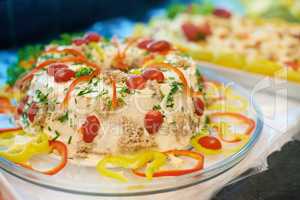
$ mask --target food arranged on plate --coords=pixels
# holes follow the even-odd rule
[[[240,16],[225,9],[215,8],[211,5],[207,4],[192,4],[188,6],[182,5],[175,5],[171,6],[165,16],[154,17],[147,25],[137,25],[135,29],[135,35],[157,39],[163,39],[171,42],[179,49],[191,56],[197,60],[213,63],[222,66],[259,74],[270,76],[274,76],[294,82],[300,82],[300,25],[282,21],[252,18],[245,16]]]
[[[249,114],[249,101],[231,87],[220,82],[207,79],[202,73],[202,69],[188,56],[180,51],[170,42],[153,38],[132,37],[121,41],[116,38],[108,40],[95,33],[88,33],[79,37],[74,37],[68,42],[48,45],[39,49],[37,56],[31,60],[30,67],[16,80],[9,86],[3,87],[0,110],[2,114],[10,114],[14,120],[16,128],[1,128],[0,133],[0,156],[20,166],[49,175],[53,175],[65,169],[65,165],[80,163],[87,167],[93,167],[101,175],[123,181],[128,179],[120,173],[114,170],[117,169],[130,171],[137,176],[148,177],[180,176],[205,169],[207,159],[212,163],[222,160],[240,151],[249,140],[256,127],[255,121]],[[38,155],[48,155],[56,158],[60,157],[60,162],[50,169],[40,170],[30,161]]]

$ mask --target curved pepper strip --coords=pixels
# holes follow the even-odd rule
[[[114,78],[115,77],[110,76],[109,78],[112,86],[112,108],[113,110],[117,108],[118,104],[117,94],[116,81]]]
[[[255,128],[256,125],[254,120],[251,119],[247,117],[246,116],[239,113],[229,112],[215,112],[217,113],[212,113],[209,117],[211,122],[214,122],[214,119],[222,117],[228,117],[233,118],[242,122],[248,125],[247,129],[246,129],[244,134],[246,135],[250,135]]]
[[[214,123],[210,124],[211,127],[217,130],[219,136],[222,141],[227,143],[231,143],[242,142],[240,141],[250,138],[244,134],[234,134],[230,129],[230,124],[225,122],[221,122],[219,123]],[[227,139],[230,138],[232,139]]]
[[[183,85],[184,89],[184,93],[188,96],[190,96],[192,91],[188,84],[188,82],[186,78],[185,77],[184,73],[179,69],[171,64],[162,62],[157,62],[155,61],[151,62],[152,61],[145,63],[143,67],[163,68],[165,68],[174,72],[179,78]]]
[[[114,57],[113,64],[114,62],[113,67],[114,67],[121,70],[128,70],[129,68],[128,64],[127,64],[124,62],[126,57],[126,53],[131,46],[139,39],[137,38],[129,38],[127,42],[127,44],[124,49],[121,49],[120,44],[117,40],[113,41],[113,44],[114,42],[116,46],[118,51],[116,56]]]
[[[200,134],[196,136],[195,136],[191,139],[191,143],[192,147],[196,149],[199,152],[204,154],[205,155],[214,155],[222,153],[222,149],[215,150],[213,149],[208,149],[199,144],[199,142],[198,142],[201,138],[206,136],[210,134],[207,133],[205,134]]]
[[[67,92],[61,105],[63,109],[66,108],[69,102],[70,97],[72,92],[79,83],[89,81],[100,73],[100,69],[97,69],[92,72],[92,73],[88,75],[82,76],[76,79],[71,83]]]
[[[29,142],[25,144],[19,145],[21,144],[14,145],[11,143],[9,143],[13,145],[11,148],[11,145],[7,146],[4,144],[3,146],[7,147],[6,150],[0,151],[0,157],[2,157],[15,163],[23,163],[28,161],[32,156],[43,153],[49,153],[49,148],[48,137],[45,133],[40,133],[35,137]],[[7,129],[7,131],[3,131],[2,129],[1,133],[0,138],[5,138],[7,139],[15,137],[17,135],[21,135],[25,134],[23,130],[15,129]]]
[[[192,151],[186,150],[172,150],[164,152],[167,155],[180,156],[184,156],[192,158],[196,160],[198,162],[192,168],[184,169],[176,169],[164,170],[160,171],[156,170],[153,174],[153,177],[173,176],[179,176],[195,172],[200,170],[203,169],[204,163],[204,159],[203,155],[200,154]],[[132,169],[133,173],[139,176],[145,177],[146,176],[147,178],[147,171],[146,169],[146,173],[138,171],[138,169]]]
[[[96,167],[97,171],[103,176],[109,177],[118,180],[122,182],[126,182],[127,178],[119,172],[115,172],[106,168],[108,164],[118,167],[120,167],[128,169],[136,169],[146,165],[149,161],[150,162],[146,168],[146,175],[148,179],[151,179],[153,175],[160,167],[166,163],[166,155],[162,153],[155,151],[147,151],[139,153],[138,153],[132,156],[120,155],[112,156],[108,156],[104,157],[101,161],[100,160]]]
[[[208,106],[208,109],[211,110],[223,111],[232,112],[246,112],[249,106],[248,100],[245,97],[235,94],[234,93],[232,89],[233,88],[221,88],[221,85],[215,85],[218,93],[219,93],[219,97],[215,97],[210,100],[212,100]],[[209,95],[207,95],[208,99],[210,99]],[[241,103],[239,104],[241,105],[237,105],[237,102]],[[209,90],[207,94],[210,94],[208,93],[212,91],[210,91]],[[230,102],[230,101],[234,101],[235,102]],[[226,91],[221,91],[224,90]]]
[[[57,48],[51,48],[43,52],[43,54],[52,53],[61,53],[59,54],[63,53],[70,54],[76,57],[87,58],[84,55],[84,54],[79,51],[75,49],[69,48],[61,49],[61,50]]]
[[[41,171],[33,168],[31,165],[23,163],[17,163],[21,166],[25,168],[30,169],[34,171],[48,175],[54,175],[61,171],[66,165],[67,164],[68,154],[67,148],[65,144],[59,141],[55,141],[51,140],[53,141],[49,141],[49,146],[52,151],[55,150],[58,152],[61,158],[61,160],[58,165],[51,169],[45,171]]]
[[[51,64],[58,63],[65,63],[69,62],[82,63],[92,67],[97,70],[97,69],[100,70],[100,68],[97,64],[93,63],[86,59],[81,57],[65,57],[67,58],[54,59],[50,59],[43,62],[38,65],[32,70],[17,82],[16,85],[22,85],[26,80],[30,80],[33,76],[36,73],[42,69],[46,67]]]

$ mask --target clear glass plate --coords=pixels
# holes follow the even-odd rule
[[[172,191],[180,189],[204,182],[228,170],[240,162],[254,146],[261,133],[263,125],[262,115],[260,109],[248,95],[246,91],[238,85],[230,81],[224,79],[216,75],[212,71],[202,69],[203,73],[208,79],[218,81],[225,84],[229,84],[240,94],[248,98],[251,103],[251,113],[250,117],[256,121],[256,127],[246,145],[241,148],[240,151],[228,157],[205,168],[201,171],[177,177],[155,178],[151,181],[131,175],[130,173],[126,174],[129,178],[130,182],[123,183],[102,177],[96,171],[95,167],[81,166],[73,164],[68,164],[66,168],[58,174],[54,176],[48,176],[22,168],[4,159],[0,158],[0,167],[5,171],[14,176],[26,181],[49,189],[84,195],[103,196],[130,196],[151,194]]]

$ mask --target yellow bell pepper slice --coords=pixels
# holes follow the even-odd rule
[[[112,178],[118,180],[122,182],[126,182],[128,181],[126,177],[122,174],[119,172],[114,172],[114,171],[107,168],[107,165],[112,165],[117,167],[121,167],[127,169],[135,169],[139,168],[143,166],[147,163],[150,162],[147,166],[146,169],[146,178],[151,179],[154,173],[159,170],[160,167],[166,163],[167,156],[164,154],[156,151],[152,151],[148,150],[150,151],[146,151],[138,153],[137,153],[131,156],[127,155],[123,155],[107,156],[100,160],[97,165],[96,168],[100,175]]]
[[[24,163],[28,161],[32,156],[39,154],[48,153],[50,150],[48,141],[48,137],[45,133],[41,133],[37,135],[35,135],[25,134],[23,130],[18,130],[14,131],[10,131],[1,133],[0,137],[0,141],[2,141],[0,148],[4,150],[0,150],[0,157],[2,157],[6,159],[15,163]],[[29,137],[30,141],[23,144],[15,144],[14,140],[17,135],[22,135],[22,137]]]

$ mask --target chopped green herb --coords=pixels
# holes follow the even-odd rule
[[[158,104],[156,105],[154,105],[152,109],[155,110],[160,110],[161,108],[162,107]]]
[[[46,95],[41,92],[40,90],[36,90],[37,99],[38,99],[40,103],[46,104],[48,101],[48,94],[46,94]]]
[[[60,134],[56,129],[55,132],[56,135],[53,139],[53,141],[57,140],[60,136]]]
[[[92,89],[94,88],[88,87],[84,88],[83,90],[79,91],[80,92],[76,95],[79,96],[83,96],[83,95],[95,92],[97,92]]]
[[[52,131],[51,127],[48,126],[48,131]]]
[[[130,91],[127,86],[123,86],[120,91],[119,91],[122,97],[124,97],[128,94],[130,94]]]
[[[72,136],[70,136],[68,140],[68,144],[71,144],[72,140]]]
[[[58,118],[58,120],[62,123],[68,120],[69,116],[68,117],[68,112],[66,112],[66,113]]]
[[[179,82],[174,81],[174,82],[171,83],[171,89],[167,96],[166,107],[168,107],[173,108],[174,104],[174,97],[173,97],[176,92],[180,89],[182,88],[183,84]]]
[[[196,69],[196,70],[195,74],[197,79],[197,83],[199,85],[197,85],[198,87],[198,91],[203,92],[204,88],[204,79],[202,74],[198,66]]]
[[[89,75],[92,71],[92,69],[87,67],[82,67],[84,68],[80,68],[79,71],[76,72],[75,75],[77,78],[83,76]]]

